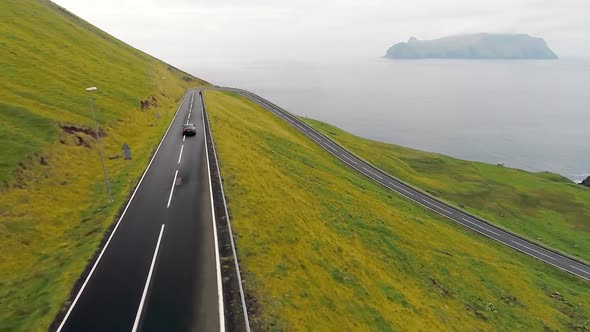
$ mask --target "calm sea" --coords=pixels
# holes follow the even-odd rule
[[[547,170],[561,174],[577,182],[590,173],[590,59],[565,59],[550,61],[407,60],[403,61],[375,58],[316,59],[312,60],[282,60],[231,58],[201,58],[191,59],[192,66],[183,66],[190,72],[218,85],[240,87],[253,91],[295,113],[328,122],[360,136],[428,151],[438,152],[464,159],[495,163],[501,160],[506,166],[535,171]]]

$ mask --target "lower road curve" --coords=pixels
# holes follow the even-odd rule
[[[329,138],[325,136],[295,116],[269,101],[259,96],[245,90],[229,88],[220,88],[220,89],[239,93],[287,122],[341,161],[350,167],[383,186],[428,209],[480,234],[512,248],[584,279],[590,282],[590,266],[556,251],[524,239],[515,234],[499,228],[471,214],[467,213],[412,187],[359,158]]]

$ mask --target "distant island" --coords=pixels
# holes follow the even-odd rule
[[[430,58],[449,59],[557,59],[557,55],[548,47],[544,39],[532,37],[527,34],[499,34],[482,33],[475,34],[452,36],[431,40],[419,40],[413,37],[406,42],[401,42],[394,45],[387,50],[385,57],[396,59],[426,59]]]

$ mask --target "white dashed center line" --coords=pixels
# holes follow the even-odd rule
[[[364,169],[371,174],[375,176],[380,179],[384,179],[382,177],[369,169],[365,167]]]
[[[156,260],[158,252],[165,226],[166,225],[162,224],[160,232],[151,264],[148,274],[146,282],[135,319],[134,324],[132,328],[132,332],[136,332],[138,329],[141,316],[143,308],[145,302],[151,279]]]
[[[497,236],[501,236],[498,233],[492,230],[482,226],[478,224],[473,222],[466,218],[462,218],[462,220],[474,226],[484,230]]]
[[[338,151],[329,144],[326,144],[326,146],[330,149],[335,152],[336,152]]]
[[[345,155],[342,155],[342,157],[346,159],[356,165],[358,163]]]
[[[312,132],[310,132],[310,135],[319,140],[321,140],[320,137],[319,137],[315,134]]]
[[[175,186],[178,173],[178,170],[176,170],[176,171],[173,182],[170,193],[167,205],[167,207],[168,209],[171,203],[172,198],[174,189]]]
[[[573,265],[570,265],[570,267],[582,272],[588,275],[590,275],[590,273]]]
[[[437,208],[449,214],[452,214],[452,212],[440,206],[436,205],[435,205]]]
[[[392,182],[390,184],[396,188],[397,189],[411,196],[415,195],[411,192],[403,188]]]
[[[429,205],[439,210],[441,210],[449,214],[451,214],[453,213],[449,211],[435,203],[429,201],[425,199],[423,199],[424,202]]]
[[[541,255],[553,260],[555,260],[555,258],[543,253],[525,245],[520,243],[513,240],[512,241],[513,243],[521,247],[525,248],[534,252]]]
[[[183,152],[183,149],[184,145],[181,145],[181,148],[178,161],[178,164],[180,164]]]

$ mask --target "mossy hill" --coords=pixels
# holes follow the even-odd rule
[[[396,44],[387,50],[385,57],[397,59],[423,59],[430,58],[453,59],[557,59],[556,54],[550,49],[542,38],[538,38],[532,37],[526,34],[499,34],[482,33],[475,34],[452,36],[431,40],[419,40],[413,37],[406,42],[401,42]]]
[[[114,38],[50,1],[40,0],[2,0],[0,7],[0,253],[0,331],[45,331],[60,309],[66,306],[70,291],[98,247],[102,237],[138,180],[187,87],[201,85],[205,83]],[[94,93],[101,138],[104,147],[115,203],[107,202],[93,130],[93,123],[86,89],[89,85],[99,87]],[[125,142],[131,147],[133,160],[123,160],[121,148]]]

